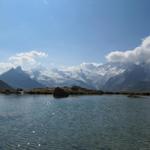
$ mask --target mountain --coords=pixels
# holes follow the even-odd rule
[[[20,66],[14,69],[14,68],[0,75],[0,80],[2,80],[7,83],[11,86],[17,88],[23,88],[27,89],[31,88],[54,87],[60,86],[61,87],[67,86],[69,87],[74,86],[78,86],[91,89],[95,89],[107,91],[149,91],[150,89],[150,64],[146,63],[141,64],[125,63],[127,64],[121,63],[112,63],[100,64],[88,63],[84,63],[79,66],[74,67],[57,69],[57,68],[46,69],[44,68],[40,69],[40,68],[28,71],[28,72],[23,71]]]
[[[12,87],[8,85],[8,84],[1,80],[0,81],[0,89],[12,89]]]
[[[78,86],[93,89],[102,89],[103,85],[104,86],[108,79],[121,73],[124,71],[124,66],[116,64],[108,64],[110,63],[104,64],[86,63],[84,63],[78,66],[62,69],[53,68],[48,70],[42,68],[42,70],[39,69],[30,71],[29,73],[32,78],[33,78],[37,81],[45,85],[50,87],[65,86],[70,86],[70,87],[75,85]]]
[[[144,91],[150,91],[150,64],[148,63],[142,63],[138,64],[130,63],[114,63],[98,64],[88,63],[84,63],[79,66],[65,69],[52,69],[48,71],[44,72],[44,70],[40,71],[40,70],[33,71],[31,74],[33,78],[37,80],[39,82],[45,84],[45,85],[51,87],[62,86],[68,86],[70,87],[75,85],[78,86],[93,89],[97,89],[107,91],[136,91],[140,92]]]
[[[18,68],[13,68],[6,72],[1,75],[0,76],[0,80],[2,80],[7,83],[11,86],[15,88],[21,88],[26,89],[35,88],[44,87],[44,86],[33,79],[24,71],[23,71],[21,67],[16,67]]]
[[[103,88],[104,89],[110,91],[149,91],[150,89],[150,72],[149,68],[150,66],[147,64],[139,64],[141,65],[136,65],[130,66],[127,70],[120,74],[113,77],[108,80]]]

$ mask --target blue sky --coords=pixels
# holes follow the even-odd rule
[[[105,55],[114,50],[128,50],[140,45],[142,39],[150,35],[150,8],[149,10],[150,0],[0,0],[0,57],[1,61],[5,61],[9,57],[21,52],[25,52],[33,50],[39,50],[47,53],[48,57],[44,63],[51,62],[57,65],[64,65],[68,66],[75,65],[85,62],[105,62]]]

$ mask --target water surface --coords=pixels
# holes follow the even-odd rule
[[[0,95],[0,150],[150,150],[150,97],[134,98],[129,98],[125,96],[79,96],[71,97],[59,100],[55,99],[51,96],[29,95],[20,96],[12,95]]]

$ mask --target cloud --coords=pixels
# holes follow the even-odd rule
[[[125,63],[133,63],[137,64],[144,63],[150,63],[150,36],[149,36],[143,40],[140,46],[135,48],[136,49],[124,51],[114,51],[109,53],[106,57],[106,58],[108,61],[109,62]]]
[[[64,71],[76,71],[87,70],[96,69],[100,66],[102,66],[102,63],[88,63],[84,62],[80,64],[81,65],[67,67],[62,67],[61,69]]]
[[[12,56],[9,58],[9,62],[11,62],[16,65],[25,65],[27,63],[34,65],[37,63],[36,59],[44,57],[48,56],[47,55],[45,52],[37,51],[31,51],[29,52],[19,53],[14,56]]]
[[[6,62],[0,62],[0,74],[2,74],[2,73],[7,71],[11,68],[15,67],[12,63]]]
[[[38,60],[44,57],[47,57],[48,56],[45,52],[33,50],[33,51],[18,53],[13,56],[9,57],[7,61],[5,62],[0,62],[0,73],[2,73],[10,69],[11,68],[15,67],[20,66],[25,69],[27,70],[38,66],[39,64],[40,66],[40,61]]]

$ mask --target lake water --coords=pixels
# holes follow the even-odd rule
[[[55,99],[51,96],[29,95],[20,96],[12,95],[0,95],[0,150],[150,150],[150,97],[135,98],[129,98],[125,96],[78,96],[61,99]]]

